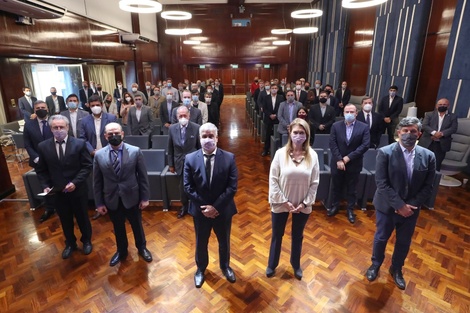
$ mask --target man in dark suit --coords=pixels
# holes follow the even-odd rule
[[[172,111],[179,106],[178,102],[174,101],[173,100],[173,92],[170,88],[167,92],[165,96],[166,97],[166,101],[162,102],[160,106],[160,110],[159,115],[162,125],[162,130],[163,134],[168,134],[168,131],[170,126],[172,122]]]
[[[260,110],[259,105],[260,107],[260,99],[258,99],[261,92],[262,91],[264,91],[264,82],[263,80],[259,80],[258,84],[259,86],[255,91],[253,95],[253,99],[255,103],[255,109],[258,114]]]
[[[298,110],[302,107],[302,103],[295,101],[294,90],[289,90],[286,94],[286,101],[281,103],[278,112],[278,116],[279,124],[277,129],[278,133],[282,135],[284,134],[288,134],[288,127],[293,120],[297,118],[297,114]]]
[[[79,96],[81,104],[81,108],[89,113],[91,113],[91,110],[88,105],[88,100],[93,94],[93,89],[92,89],[88,87],[88,82],[83,80],[82,85],[83,88],[79,90]]]
[[[347,212],[347,216],[350,223],[355,223],[355,216],[353,209],[356,202],[356,185],[363,166],[363,155],[369,149],[370,141],[369,127],[365,124],[356,120],[357,110],[354,104],[349,104],[344,107],[344,112],[345,120],[334,123],[331,130],[329,146],[331,151],[331,159],[330,163],[332,179],[331,177],[332,187],[331,206],[327,211],[327,216],[333,216],[338,213],[343,187],[346,187]]]
[[[62,111],[60,114],[64,116],[69,120],[68,135],[77,138],[80,136],[81,124],[82,119],[89,115],[86,111],[78,109],[79,101],[77,95],[71,93],[66,99],[68,110]]]
[[[351,96],[351,92],[349,88],[347,86],[347,82],[343,81],[340,88],[336,91],[336,96],[338,104],[338,107],[337,116],[343,116],[343,112],[344,108],[349,102]]]
[[[152,255],[146,247],[146,240],[142,224],[142,210],[148,206],[150,193],[147,172],[141,150],[137,147],[123,143],[124,133],[120,125],[116,123],[111,123],[105,126],[105,133],[108,145],[95,154],[93,167],[94,195],[97,212],[103,215],[108,212],[113,224],[117,247],[117,251],[110,260],[110,266],[114,266],[127,257],[128,253],[128,242],[125,224],[126,218],[131,225],[134,236],[136,247],[140,256],[147,262],[152,262]]]
[[[93,158],[96,151],[97,151],[108,144],[104,131],[106,125],[112,122],[117,122],[117,119],[115,115],[103,112],[102,111],[102,101],[98,95],[94,95],[89,98],[89,107],[92,112],[93,113],[81,119],[80,138],[86,141],[88,150]]]
[[[389,139],[390,144],[395,142],[395,138],[394,138],[396,127],[398,123],[399,115],[403,108],[403,98],[397,95],[398,87],[394,85],[389,88],[389,95],[382,98],[379,104],[378,112],[384,116],[385,128],[387,132]]]
[[[338,115],[342,112],[342,108],[340,111],[338,100],[335,95],[333,89],[333,88],[330,84],[326,84],[328,85],[325,85],[324,91],[326,91],[328,96],[327,100],[327,104],[334,108],[336,116],[340,116]],[[319,97],[315,100],[319,102]]]
[[[34,112],[34,104],[37,100],[37,98],[31,96],[31,89],[28,87],[23,87],[22,90],[24,94],[24,96],[18,99],[18,104],[22,115],[25,121],[30,119],[34,119],[37,117],[36,116]]]
[[[130,107],[129,112],[127,124],[130,131],[131,135],[145,135],[149,136],[152,131],[153,115],[150,107],[143,105],[143,100],[141,95],[136,95],[134,99],[136,105]]]
[[[320,93],[323,89],[322,88],[322,84],[320,80],[316,80],[315,83],[315,85],[313,89],[312,89],[316,98],[319,98]]]
[[[51,87],[50,90],[51,95],[46,97],[46,102],[48,106],[49,112],[51,115],[58,114],[61,112],[66,110],[65,102],[63,97],[59,95],[57,95],[57,91],[55,87]]]
[[[436,109],[432,112],[426,112],[423,123],[423,134],[419,141],[419,145],[428,149],[434,152],[436,159],[436,170],[440,171],[442,162],[445,158],[446,152],[450,150],[452,139],[452,134],[457,133],[458,123],[457,115],[453,113],[449,113],[448,111],[450,104],[449,99],[443,98],[436,103]]]
[[[306,104],[308,95],[307,96],[307,92],[304,90],[302,90],[302,84],[300,80],[298,80],[296,81],[295,92],[295,100],[298,102],[302,103],[303,107]]]
[[[265,128],[265,140],[264,149],[262,153],[262,157],[268,155],[270,150],[270,137],[273,133],[273,129],[274,125],[280,123],[277,117],[278,111],[281,103],[285,100],[283,96],[277,94],[279,86],[273,83],[270,89],[270,95],[266,95],[263,99],[264,101],[263,108]]]
[[[122,83],[121,81],[117,81],[117,88],[114,89],[113,96],[116,102],[117,110],[119,112],[120,112],[122,99],[123,99],[123,94],[127,92],[127,88],[123,87]]]
[[[94,94],[98,95],[101,99],[103,101],[105,100],[108,93],[109,92],[103,91],[102,86],[99,82],[96,86],[96,92]]]
[[[366,278],[370,281],[374,281],[377,277],[385,256],[386,245],[393,231],[396,230],[396,238],[394,250],[392,257],[392,264],[389,271],[399,289],[406,289],[406,284],[401,271],[407,256],[418,217],[420,212],[420,208],[430,195],[432,191],[436,167],[436,161],[433,153],[425,148],[415,145],[421,130],[421,124],[418,118],[410,117],[399,122],[397,133],[400,141],[379,149],[376,164],[376,183],[377,187],[373,201],[376,211],[376,230],[374,238],[372,257],[372,264],[366,272]]]
[[[167,148],[169,171],[178,175],[180,180],[180,188],[182,208],[179,212],[177,217],[181,218],[188,213],[188,206],[189,200],[184,190],[183,179],[183,172],[184,162],[186,155],[201,148],[199,137],[199,129],[200,125],[190,121],[190,112],[186,106],[181,106],[176,109],[176,111],[178,122],[171,125],[169,129],[168,150]]]
[[[29,156],[29,165],[35,169],[36,169],[40,158],[38,151],[39,143],[53,137],[51,130],[48,123],[48,106],[43,100],[37,100],[34,104],[34,113],[30,116],[35,116],[35,118],[26,120],[23,132],[24,144]],[[40,218],[40,222],[43,222],[49,218],[54,212],[54,202],[52,198],[46,196],[45,201],[45,211]]]
[[[238,174],[234,155],[217,147],[218,133],[216,126],[211,123],[206,123],[200,127],[199,132],[202,149],[198,150],[187,155],[184,167],[184,188],[191,202],[189,212],[193,216],[196,235],[196,258],[197,270],[194,278],[196,287],[200,288],[204,282],[204,273],[208,263],[208,243],[212,228],[216,234],[219,245],[219,264],[222,271],[227,280],[232,283],[236,280],[234,272],[230,267],[230,237],[232,217],[237,211],[234,200],[238,183]]]
[[[202,102],[206,101],[204,99],[206,90],[204,86],[200,85],[202,84],[201,80],[197,80],[196,85],[197,83],[197,88],[200,96],[199,99]]]
[[[206,92],[204,98],[204,100],[207,106],[208,112],[208,122],[209,122],[215,125],[219,125],[219,115],[220,117],[219,111],[219,107],[215,98],[212,98],[213,94],[210,92]]]
[[[188,108],[190,115],[190,121],[199,125],[202,125],[202,114],[201,110],[193,106],[192,105],[192,96],[191,91],[187,90],[184,90],[182,94],[182,105],[180,106],[185,106]],[[177,108],[176,108],[172,110],[172,124],[174,124],[178,123],[177,112]]]
[[[146,81],[145,84],[145,90],[142,91],[147,101],[147,103],[149,103],[149,99],[154,95],[151,82],[150,81]]]
[[[45,197],[54,197],[56,211],[59,216],[65,238],[66,246],[62,254],[62,259],[68,259],[71,255],[73,251],[77,249],[76,238],[74,232],[74,216],[77,221],[80,231],[82,235],[80,240],[83,244],[83,252],[86,256],[92,252],[91,236],[92,230],[87,211],[88,190],[87,183],[87,179],[92,169],[92,162],[84,141],[67,135],[69,130],[69,122],[67,118],[61,115],[53,115],[50,119],[50,124],[54,137],[43,141],[38,145],[39,161],[36,170],[40,182],[45,193],[49,193],[52,189],[53,194]]]
[[[367,124],[369,126],[370,134],[370,147],[375,149],[379,146],[381,137],[383,132],[384,126],[383,116],[380,114],[373,111],[373,99],[369,97],[363,97],[361,105],[362,109],[357,116],[357,120]]]
[[[220,112],[220,107],[223,101],[224,97],[224,87],[222,83],[221,82],[220,78],[216,78],[214,82],[214,91],[217,91],[219,96],[219,110]]]
[[[336,115],[334,108],[329,105],[327,105],[328,95],[326,91],[321,91],[319,98],[319,104],[316,104],[311,107],[308,113],[308,118],[314,130],[315,134],[329,134],[332,126],[335,121]]]

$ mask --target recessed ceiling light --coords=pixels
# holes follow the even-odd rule
[[[307,9],[303,10],[292,11],[291,16],[293,18],[303,19],[308,18],[313,18],[317,17],[322,16],[323,12],[322,10],[316,9]]]
[[[176,28],[172,29],[167,29],[165,30],[165,34],[170,35],[189,35],[189,31],[188,33],[187,29],[179,29]]]
[[[278,41],[273,41],[272,44],[275,45],[289,45],[290,43],[290,41],[288,40],[276,40]]]
[[[186,31],[190,34],[200,34],[202,33],[202,29],[196,28],[185,28]]]
[[[345,8],[363,8],[375,6],[384,3],[388,1],[386,0],[343,0],[342,2],[342,6]]]
[[[297,28],[293,29],[293,33],[296,34],[306,34],[318,32],[318,28],[316,27],[299,27],[301,28]]]
[[[192,18],[192,14],[188,12],[182,11],[166,11],[161,13],[161,17],[165,19],[172,20],[188,20]]]
[[[200,41],[196,40],[184,40],[183,43],[189,45],[197,45],[201,43]]]
[[[119,3],[119,7],[120,9],[128,12],[139,13],[157,13],[161,11],[162,11],[162,4],[156,1],[150,0],[121,0]]]
[[[292,33],[292,29],[272,29],[271,32],[273,34],[287,34]]]

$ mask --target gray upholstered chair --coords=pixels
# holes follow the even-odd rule
[[[440,183],[443,186],[456,187],[462,184],[459,180],[448,176],[457,174],[467,167],[467,164],[470,153],[470,118],[458,118],[458,128],[456,133],[452,135],[453,141],[452,139],[451,150],[447,152],[444,161],[442,162],[441,169],[442,177]]]

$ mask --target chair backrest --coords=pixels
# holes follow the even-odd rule
[[[376,167],[376,159],[378,151],[379,150],[374,149],[370,149],[365,152],[363,160],[363,168],[364,168],[369,171],[375,171]]]
[[[22,133],[15,133],[11,135],[13,139],[14,143],[16,147],[16,149],[21,149],[25,148],[24,137]]]
[[[168,141],[169,135],[153,135],[151,138],[152,144],[151,149],[162,149],[166,150],[168,146]]]
[[[314,148],[314,150],[317,154],[318,158],[320,171],[325,170],[324,163],[324,149],[320,148]]]
[[[325,150],[329,149],[330,134],[315,134],[315,140],[314,138],[313,148],[321,148]]]
[[[458,128],[456,133],[452,135],[452,139],[451,150],[446,153],[445,159],[454,161],[458,162],[462,162],[466,163],[468,159],[470,152],[470,118],[458,118]]]
[[[273,127],[273,134],[275,139],[279,139],[278,138],[280,139],[280,133],[278,133],[278,126],[279,126],[278,124],[274,124]]]
[[[20,130],[20,126],[17,120],[13,122],[10,122],[5,124],[1,124],[0,127],[2,135],[3,134],[9,134],[17,132],[21,131]]]
[[[124,136],[124,141],[129,144],[132,145],[136,146],[142,149],[149,149],[149,136],[147,135],[127,135],[129,136]]]
[[[144,162],[146,166],[147,172],[160,172],[164,169],[165,165],[165,150],[161,149],[141,149],[144,158]]]
[[[382,134],[380,138],[379,144],[377,148],[380,148],[385,146],[389,144],[388,134]]]
[[[415,102],[408,102],[410,103],[405,103],[403,104],[403,108],[399,115],[399,120],[401,120],[406,117],[408,116],[408,109],[411,107],[417,106]]]

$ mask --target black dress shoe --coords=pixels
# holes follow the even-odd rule
[[[403,277],[402,271],[400,270],[395,270],[391,267],[390,266],[389,272],[393,278],[396,285],[399,289],[404,290],[406,287],[406,283]]]
[[[230,267],[225,268],[227,269],[222,269],[222,271],[227,280],[231,283],[233,283],[237,280],[236,279],[235,275],[233,271]]]
[[[327,209],[327,216],[329,217],[334,216],[338,213],[339,209],[337,206],[333,206],[335,207],[331,207],[330,209]]]
[[[269,278],[273,277],[275,274],[275,269],[273,269],[269,267],[267,267],[266,270],[266,276]]]
[[[369,281],[373,281],[377,278],[380,268],[380,266],[372,264],[368,269],[366,273],[366,277]]]
[[[263,151],[261,155],[262,156],[264,157],[265,156],[269,155],[269,152],[265,151]]]
[[[76,250],[76,247],[68,246],[66,246],[62,253],[62,258],[64,259],[68,259],[71,255],[74,250]]]
[[[139,255],[147,262],[151,262],[153,260],[152,256],[150,252],[147,248],[144,248],[139,250]]]
[[[89,255],[92,251],[92,245],[89,241],[88,243],[84,243],[83,246],[83,252],[85,255]]]
[[[99,218],[100,216],[101,218],[101,214],[97,211],[96,212],[92,217],[93,220],[95,220]]]
[[[356,216],[353,212],[353,210],[349,210],[348,208],[347,213],[347,217],[350,223],[354,224],[356,220]]]
[[[182,207],[179,212],[177,216],[178,220],[179,219],[183,217],[188,213],[186,208],[184,207]]]
[[[42,215],[40,218],[40,222],[43,222],[47,220],[51,216],[55,213],[54,212],[53,210],[46,210]]]
[[[298,268],[299,269],[294,269],[294,275],[296,279],[301,280],[303,276],[303,272],[302,269]]]
[[[203,271],[202,271],[198,269],[196,273],[195,272],[194,280],[196,288],[201,288],[205,280]]]
[[[127,254],[121,254],[118,252],[116,252],[111,259],[109,265],[112,267],[116,265],[121,261],[127,258]]]

